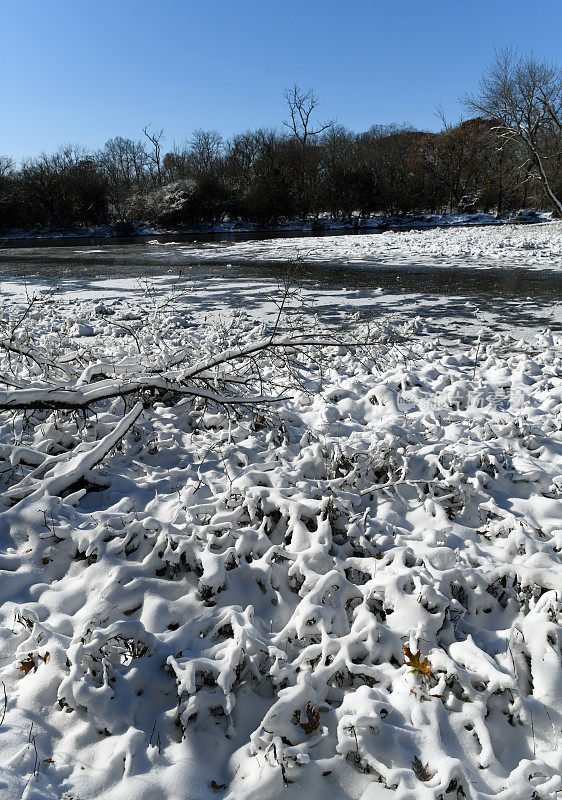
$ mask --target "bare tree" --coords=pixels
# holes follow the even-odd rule
[[[481,184],[484,165],[483,156],[487,141],[489,123],[479,118],[463,121],[454,126],[446,120],[445,116],[438,113],[443,125],[443,130],[437,134],[429,133],[421,138],[416,149],[416,160],[430,178],[447,193],[450,213],[455,208],[460,212],[463,208],[465,198],[476,195]]]
[[[174,142],[172,149],[164,155],[162,162],[162,169],[165,182],[172,182],[183,179],[189,176],[190,171],[189,158],[190,154],[185,146],[179,146]]]
[[[251,182],[253,175],[254,167],[260,154],[260,136],[258,132],[247,131],[234,136],[227,142],[225,164],[227,175],[237,188],[243,191],[247,189]]]
[[[107,141],[103,149],[97,154],[97,158],[104,171],[113,182],[120,183],[124,182],[129,189],[132,184],[140,186],[144,178],[148,157],[143,142],[117,136]]]
[[[472,110],[495,122],[497,132],[501,137],[518,141],[522,145],[528,161],[538,176],[557,213],[562,217],[562,201],[556,194],[549,177],[554,163],[559,166],[562,149],[562,72],[556,64],[537,59],[532,53],[521,57],[513,47],[508,47],[496,52],[495,58],[484,74],[476,92],[466,95],[463,102]]]
[[[313,89],[303,90],[296,82],[291,88],[284,91],[284,96],[290,115],[290,120],[282,123],[290,130],[303,147],[307,144],[308,139],[318,135],[333,126],[334,119],[314,125],[311,118],[315,110],[320,103]]]
[[[147,154],[149,159],[156,170],[158,184],[162,184],[161,155],[161,142],[165,139],[164,130],[162,129],[153,133],[149,131],[151,123],[143,128],[143,133],[152,144],[153,147],[152,152]]]
[[[222,155],[223,147],[223,140],[221,134],[215,130],[209,130],[197,129],[193,133],[189,143],[192,153],[192,157],[194,165],[196,171],[205,174],[210,174]]]
[[[10,157],[0,156],[0,177],[4,177],[13,171],[14,167],[14,162]]]

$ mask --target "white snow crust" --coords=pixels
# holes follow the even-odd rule
[[[100,399],[94,416],[60,411],[0,412],[0,796],[2,800],[315,799],[392,800],[547,800],[562,792],[562,356],[562,337],[546,331],[519,342],[506,334],[489,335],[473,346],[444,344],[416,320],[392,325],[380,322],[377,344],[369,357],[333,346],[321,372],[306,354],[296,360],[306,391],[270,353],[261,364],[264,381],[274,380],[287,391],[272,413],[246,409],[236,414],[191,398],[172,404]],[[191,298],[113,291],[103,299],[60,295],[33,309],[17,332],[21,347],[37,348],[59,364],[82,363],[82,392],[103,392],[105,372],[125,376],[183,354],[189,364],[211,355],[231,341],[240,346],[268,333],[268,323],[241,312],[205,323]],[[534,228],[487,229],[486,259],[548,266],[557,263],[552,224]],[[0,403],[24,386],[37,394],[44,382],[43,366],[2,350],[0,374],[14,383],[0,392]],[[422,250],[416,233],[354,237],[348,246],[365,255]],[[479,257],[480,231],[455,230],[459,255]],[[423,232],[431,258],[451,249],[447,231]],[[4,325],[19,314],[26,301],[16,295],[1,308]],[[412,671],[409,654],[419,654],[420,669]]]
[[[177,242],[165,243],[153,242],[155,259],[159,253],[164,257],[172,248],[187,257],[191,256],[198,262],[257,262],[288,261],[298,257],[307,262],[338,264],[345,266],[393,265],[406,264],[411,268],[429,265],[447,268],[462,269],[478,267],[501,269],[523,268],[527,269],[558,270],[562,269],[562,220],[537,224],[506,224],[494,226],[444,227],[422,230],[391,231],[369,234],[323,236],[319,238],[302,237],[243,242],[182,245]]]

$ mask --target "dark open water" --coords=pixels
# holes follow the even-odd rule
[[[288,265],[281,262],[244,262],[204,264],[198,261],[198,251],[209,243],[256,240],[275,237],[269,232],[261,234],[213,234],[173,235],[80,240],[59,239],[35,241],[5,242],[0,249],[0,281],[5,283],[5,291],[11,281],[72,283],[86,287],[92,281],[114,278],[161,276],[181,273],[188,280],[201,281],[209,277],[217,277],[278,282],[286,276]],[[562,272],[515,269],[472,269],[425,265],[403,265],[344,266],[316,262],[291,265],[293,281],[310,286],[354,289],[366,294],[375,288],[396,294],[397,299],[405,294],[420,295],[426,300],[447,298],[447,312],[462,322],[467,314],[464,303],[467,299],[482,311],[504,319],[506,323],[517,327],[532,322],[533,326],[562,330],[562,325],[553,318],[562,298]],[[155,248],[147,241],[178,242],[181,247]],[[277,238],[303,237],[303,231],[277,233]],[[415,302],[408,304],[408,314],[415,313]]]

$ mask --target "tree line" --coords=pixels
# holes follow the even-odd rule
[[[56,153],[27,159],[17,166],[8,158],[0,156],[0,226],[4,229],[84,226],[146,222],[173,227],[213,223],[229,219],[272,225],[288,219],[317,219],[324,214],[355,221],[374,215],[397,216],[420,213],[483,211],[499,214],[522,207],[549,207],[562,217],[562,75],[558,66],[508,48],[496,53],[477,90],[462,99],[470,117],[452,125],[441,112],[440,132],[420,131],[409,125],[373,125],[367,132],[355,133],[331,120],[318,120],[319,102],[313,90],[304,91],[296,84],[284,93],[288,116],[281,130],[266,128],[243,132],[225,140],[218,131],[197,129],[185,145],[165,148],[165,132],[146,125],[139,139],[113,137],[100,150],[90,153],[77,146],[61,147]]]

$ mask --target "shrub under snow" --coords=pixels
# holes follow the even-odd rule
[[[117,301],[102,311],[86,301],[76,310],[62,302],[31,309],[19,328],[6,338],[0,359],[0,475],[3,505],[0,515],[0,679],[6,690],[5,715],[0,685],[0,795],[8,800],[43,799],[228,797],[232,800],[284,797],[546,800],[562,789],[561,559],[562,417],[561,339],[547,334],[529,346],[499,335],[475,351],[447,349],[414,325],[392,332],[382,327],[370,353],[334,347],[273,348],[214,367],[213,356],[229,345],[243,350],[268,334],[240,314],[228,332],[193,325],[177,304],[163,310]],[[238,385],[248,394],[246,405],[226,408],[214,401]],[[195,393],[182,394],[198,362],[208,365]],[[273,390],[283,397],[274,407],[251,404]],[[93,327],[85,339],[78,323]],[[118,383],[123,395],[108,392]]]

